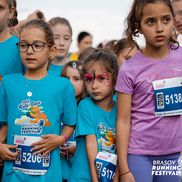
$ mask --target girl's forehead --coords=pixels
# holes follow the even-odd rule
[[[80,74],[77,68],[74,68],[70,66],[68,66],[66,70],[66,74],[77,76],[80,76]]]
[[[28,39],[39,40],[43,40],[47,39],[45,37],[45,32],[41,29],[37,27],[27,27],[23,29],[20,34],[20,39]]]
[[[92,61],[91,63],[87,65],[87,72],[96,73],[107,72],[106,67],[100,62],[95,62],[93,63]]]
[[[147,16],[148,17],[153,16],[157,16],[170,14],[172,13],[169,7],[165,2],[159,1],[158,2],[145,4],[142,9],[142,12],[143,16]]]

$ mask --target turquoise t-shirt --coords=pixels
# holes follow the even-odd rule
[[[54,77],[49,75],[44,78],[40,80],[31,80],[27,79],[21,74],[12,74],[14,75],[9,75],[3,78],[2,84],[2,88],[0,96],[0,100],[2,104],[0,106],[0,121],[7,121],[8,129],[7,144],[14,144],[15,135],[22,136],[26,139],[27,135],[29,138],[34,137],[39,137],[46,134],[54,134],[59,135],[61,128],[61,120],[66,125],[72,126],[76,124],[76,120],[77,110],[76,101],[75,97],[74,90],[71,84],[67,79],[59,77]],[[47,171],[44,175],[35,175],[25,174],[19,170],[13,169],[13,161],[5,161],[2,181],[5,182],[31,181],[36,182],[42,182],[49,181],[60,182],[62,179],[61,167],[60,152],[60,147],[51,152],[50,166]],[[30,161],[33,167],[33,159],[29,158],[27,160],[23,154],[20,158],[28,163]],[[19,139],[18,138],[16,142],[22,143],[26,142]]]
[[[62,72],[62,70],[64,66],[65,65],[59,65],[51,64],[49,67],[48,71],[49,75],[56,76],[60,77]]]
[[[19,39],[15,36],[13,36],[8,39],[2,42],[0,42],[0,74],[0,78],[8,74],[17,73],[22,73],[23,71],[22,63],[21,62],[20,53],[16,45],[19,41]]]
[[[106,151],[112,153],[116,153],[115,136],[116,114],[116,103],[113,108],[110,112],[105,111],[94,103],[91,97],[88,98],[86,98],[81,101],[78,107],[78,117],[76,127],[76,131],[77,147],[75,155],[74,154],[73,166],[71,170],[71,176],[69,181],[71,182],[78,181],[91,181],[91,180],[88,161],[86,149],[85,138],[86,135],[96,135],[98,147],[98,151]],[[78,166],[84,170],[77,170]],[[84,175],[84,180],[83,178]]]

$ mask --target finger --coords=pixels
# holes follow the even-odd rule
[[[41,157],[42,158],[46,155],[50,153],[50,151],[48,150],[44,152]]]
[[[45,139],[49,138],[53,136],[52,134],[48,134],[46,135],[42,135],[41,137]]]
[[[31,153],[33,151],[39,150],[45,147],[45,145],[38,145],[40,146],[36,146],[31,149]]]
[[[69,149],[67,147],[63,147],[62,149],[61,147],[61,151],[67,151]]]
[[[33,153],[33,155],[41,154],[45,152],[47,150],[43,148]]]
[[[19,146],[17,145],[10,145],[6,144],[7,148],[11,149],[15,149]]]
[[[16,159],[16,158],[18,154],[18,152],[13,152],[9,151],[7,154],[7,158],[9,158],[13,160]]]
[[[47,142],[44,140],[40,140],[42,141],[35,142],[31,144],[31,146],[35,146],[44,144],[45,143]]]

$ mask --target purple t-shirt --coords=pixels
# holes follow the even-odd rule
[[[156,60],[146,57],[139,52],[132,58],[124,63],[124,64],[120,69],[116,85],[116,90],[121,93],[132,94],[131,126],[130,136],[129,140],[128,153],[132,154],[149,155],[163,155],[170,154],[182,151],[182,115],[180,116],[156,117],[154,110],[154,92],[152,84],[152,81],[159,80],[167,78],[182,77],[182,48],[178,48],[177,50],[170,50],[168,56],[163,59]]]

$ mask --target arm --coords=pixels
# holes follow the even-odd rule
[[[7,125],[3,125],[0,129],[0,140],[3,144],[4,143],[7,135],[7,127],[8,129]]]
[[[62,146],[66,141],[66,139],[70,137],[74,129],[74,127],[72,126],[64,126],[63,129],[63,135],[60,135],[50,134],[42,136],[42,140],[38,142],[33,143],[32,146],[34,146],[31,151],[37,151],[33,153],[35,154],[34,155],[41,153],[43,153],[44,154],[40,157],[44,157],[44,156],[52,151],[58,147]]]
[[[120,93],[118,93],[117,98],[117,113],[116,132],[116,142],[118,157],[119,166],[120,176],[120,180],[122,181],[133,182],[135,181],[133,176],[131,173],[127,173],[127,174],[121,176],[121,174],[123,174],[129,171],[128,163],[127,159],[128,149],[129,137],[130,133],[131,121],[131,109],[132,95]]]
[[[95,135],[87,135],[86,138],[86,147],[88,158],[90,169],[91,174],[92,182],[98,182],[97,171],[96,173],[95,163],[95,159],[98,152],[97,148],[97,144],[96,137]]]
[[[7,127],[8,129],[7,125],[3,125],[0,129],[0,158],[4,160],[15,160],[18,153],[17,152],[13,152],[9,149],[14,149],[14,150],[18,147],[15,145],[10,145],[4,144],[6,138],[7,132]]]

